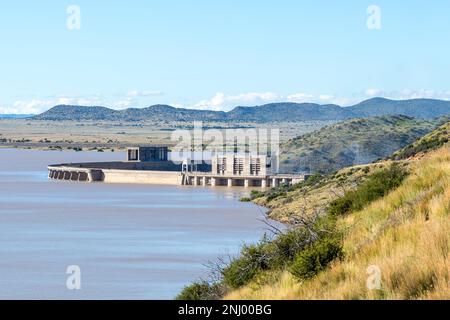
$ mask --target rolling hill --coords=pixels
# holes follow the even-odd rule
[[[416,118],[429,119],[440,116],[450,114],[449,109],[449,101],[436,100],[432,99],[395,100],[391,100],[384,98],[374,98],[362,102],[354,106],[348,107],[349,111],[358,115],[358,117],[365,117],[400,114]]]
[[[450,121],[445,123],[438,128],[432,132],[419,139],[413,143],[394,153],[389,159],[398,160],[407,159],[412,157],[416,157],[427,153],[430,151],[435,150],[449,143],[450,139]]]
[[[248,121],[262,122],[310,120],[340,120],[353,117],[357,117],[357,115],[342,107],[330,104],[328,105],[322,105],[310,103],[304,103],[300,104],[296,103],[274,103],[253,107],[237,107],[226,114],[226,120],[240,120],[244,119]]]
[[[280,168],[281,172],[325,173],[334,171],[348,166],[369,163],[375,160],[389,156],[395,151],[411,143],[437,127],[437,120],[422,120],[400,115],[388,115],[390,116],[373,117],[361,119],[352,119],[340,122],[336,124],[322,128],[317,131],[292,139],[281,145]]]
[[[239,106],[228,112],[177,108],[167,105],[156,105],[145,108],[131,108],[123,110],[116,110],[104,107],[95,106],[91,107],[63,105],[56,106],[43,113],[30,118],[36,120],[52,120],[56,121],[69,120],[77,121],[82,120],[105,121],[229,121],[236,122],[240,121],[255,122],[298,121],[327,120],[341,120],[353,118],[364,118],[370,116],[375,116],[399,114],[425,119],[429,119],[450,114],[450,101],[423,99],[396,101],[381,98],[373,98],[349,107],[343,107],[331,104],[325,105],[310,103],[273,103],[259,106],[247,107]]]
[[[224,112],[219,112],[203,110],[196,110],[176,108],[166,105],[155,105],[145,108],[131,108],[123,110],[116,110],[104,107],[96,106],[89,107],[79,106],[60,105],[54,107],[47,111],[31,118],[35,120],[52,120],[59,121],[63,120],[76,121],[84,120],[125,121],[191,121],[222,120],[225,114]]]

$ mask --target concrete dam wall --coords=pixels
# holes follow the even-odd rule
[[[187,158],[181,163],[176,163],[169,160],[166,147],[134,147],[127,150],[127,161],[77,163],[57,164],[48,166],[49,179],[88,182],[122,183],[139,184],[174,185],[210,186],[212,187],[221,186],[235,187],[235,186],[264,188],[295,184],[306,179],[307,175],[283,174],[278,174],[276,169],[276,158],[267,156],[245,154],[241,155],[237,154],[217,155],[211,160],[212,165],[205,163],[197,164]]]
[[[80,163],[57,164],[48,166],[49,175],[49,179],[88,182],[123,183],[135,183],[139,184],[144,183],[148,184],[171,185],[183,185],[183,177],[181,164],[176,164],[169,161],[156,161],[154,162],[102,162]],[[211,170],[211,166],[206,164],[196,166],[198,170],[207,172]]]

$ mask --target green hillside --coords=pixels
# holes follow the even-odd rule
[[[391,157],[391,159],[397,160],[410,158],[439,148],[448,143],[450,139],[450,122],[447,122],[432,132],[419,139],[413,143],[402,149],[394,153]]]
[[[356,113],[361,117],[365,117],[400,114],[418,118],[429,119],[444,115],[450,114],[448,107],[449,102],[445,100],[425,99],[395,100],[377,97],[362,102],[354,106],[349,107],[349,111]]]
[[[332,172],[347,166],[369,163],[388,156],[426,134],[436,127],[436,120],[422,120],[400,115],[387,116],[348,120],[323,128],[319,130],[290,140],[281,146],[280,170],[284,172],[323,173]]]

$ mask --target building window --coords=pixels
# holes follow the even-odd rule
[[[220,157],[219,159],[218,157],[217,168],[217,173],[220,174],[225,174],[226,168],[226,157]]]
[[[128,160],[131,161],[138,161],[139,159],[139,151],[136,149],[129,149],[128,152]]]
[[[243,173],[244,165],[244,159],[242,158],[235,157],[234,160],[233,166],[233,170],[235,175],[241,175]]]
[[[261,170],[261,159],[259,158],[251,158],[250,161],[250,173],[253,175],[259,175],[259,174]]]

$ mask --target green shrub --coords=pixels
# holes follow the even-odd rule
[[[310,176],[304,181],[294,186],[300,187],[301,186],[308,186],[321,185],[324,181],[326,177],[326,176],[319,173],[315,173],[315,174]]]
[[[183,288],[183,290],[177,295],[176,300],[214,300],[219,299],[223,296],[224,292],[223,286],[220,284],[210,284],[204,280],[199,282],[195,282],[192,284]]]
[[[268,200],[269,202],[281,196],[285,196],[287,194],[286,192],[286,188],[283,184],[283,186],[275,188],[270,189],[266,194],[267,198],[267,202]]]
[[[319,240],[298,254],[294,262],[291,267],[291,273],[299,279],[303,280],[311,278],[324,269],[334,260],[343,257],[343,253],[341,241],[338,238],[326,237]]]
[[[267,247],[267,243],[264,238],[261,242],[255,245],[243,245],[240,256],[231,260],[231,261],[222,271],[223,280],[225,284],[232,288],[237,288],[246,284],[254,278],[258,273],[269,268],[269,263],[266,253]]]
[[[281,269],[289,266],[297,255],[310,245],[315,240],[311,238],[311,233],[304,228],[296,228],[279,235],[270,241],[265,236],[257,245],[244,245],[238,258],[232,259],[230,263],[222,270],[222,275],[224,283],[231,288],[238,288],[250,282],[263,271]]]
[[[219,264],[212,264],[212,274],[220,273],[220,281],[212,286],[206,282],[197,282],[183,289],[176,299],[189,300],[215,299],[222,297],[228,289],[236,289],[259,279],[264,279],[266,271],[292,269],[293,273],[302,278],[324,268],[331,260],[342,256],[341,242],[337,239],[339,234],[336,229],[336,221],[335,217],[327,215],[302,221],[302,226],[298,226],[293,229],[279,233],[272,240],[266,236],[258,243],[254,245],[244,245],[241,250],[240,255],[223,264],[222,258]]]
[[[271,243],[266,246],[266,250],[270,257],[269,264],[271,268],[282,268],[289,264],[294,260],[295,256],[309,244],[309,238],[310,236],[304,228],[296,228],[285,233],[278,235]]]
[[[384,196],[391,191],[399,186],[408,174],[406,170],[397,164],[393,164],[389,168],[383,169],[373,174],[355,190],[346,192],[344,196],[331,202],[328,211],[331,215],[338,216],[347,214],[351,212],[360,210],[373,201],[378,199]]]
[[[252,190],[251,192],[250,199],[252,200],[263,197],[265,194],[265,192],[258,191],[256,190]]]
[[[351,212],[353,206],[354,198],[354,192],[352,191],[353,192],[348,192],[341,198],[335,200],[330,203],[328,210],[329,214],[335,216],[343,215],[348,213]]]

